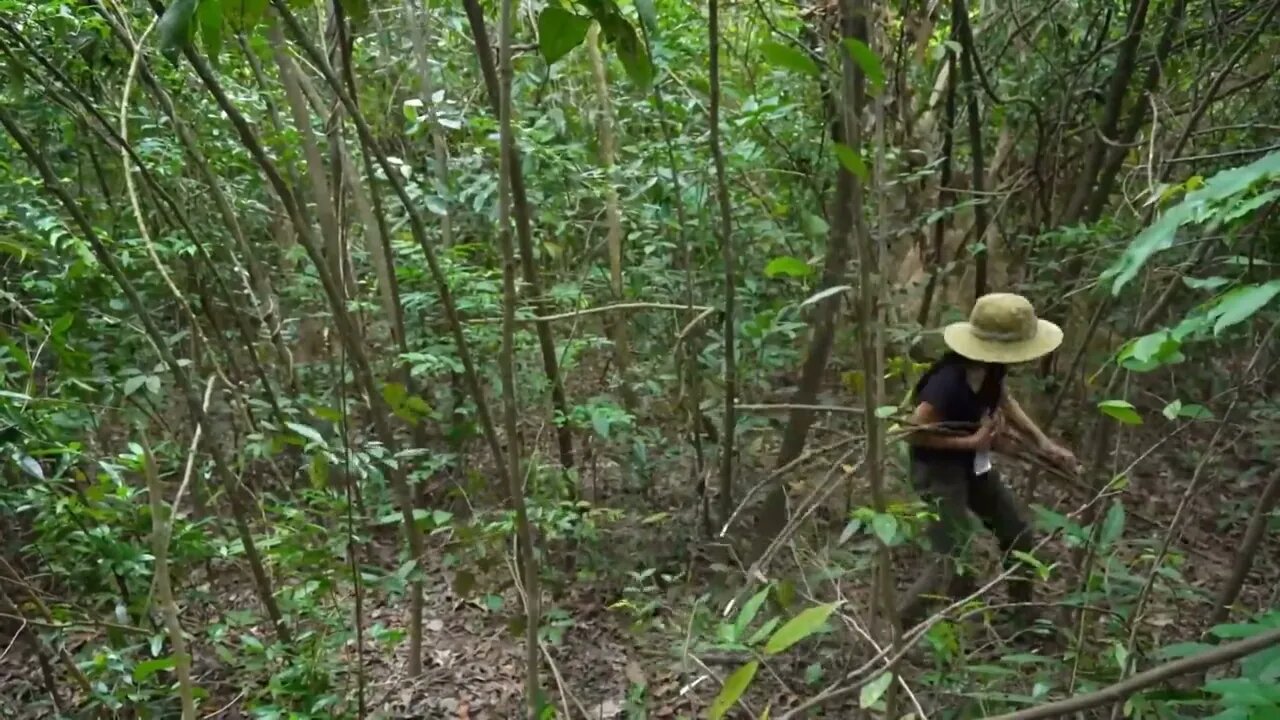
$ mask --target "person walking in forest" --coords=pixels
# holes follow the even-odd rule
[[[942,333],[948,352],[929,367],[914,388],[915,411],[912,420],[919,429],[906,436],[910,449],[912,483],[936,515],[926,535],[934,555],[898,607],[904,627],[917,623],[931,598],[943,593],[955,599],[969,594],[974,586],[972,576],[957,566],[967,535],[968,511],[973,511],[998,540],[1006,565],[1017,564],[1008,584],[1010,602],[1031,603],[1033,591],[1029,569],[1013,555],[1032,551],[1032,531],[1012,491],[1002,482],[990,459],[991,449],[1009,441],[1005,423],[1035,443],[1041,452],[1058,465],[1073,469],[1077,461],[1071,451],[1049,439],[1007,391],[1004,382],[1007,365],[1035,360],[1055,350],[1063,339],[1060,327],[1037,317],[1031,303],[1020,295],[994,292],[976,299],[968,321],[949,324]],[[1017,613],[1024,622],[1034,617],[1029,606],[1020,605]]]

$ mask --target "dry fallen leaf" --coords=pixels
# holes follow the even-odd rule
[[[646,678],[642,668],[634,661],[628,661],[625,667],[625,673],[628,681],[634,685],[638,685],[642,686],[647,685]]]

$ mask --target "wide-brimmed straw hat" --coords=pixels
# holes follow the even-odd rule
[[[948,347],[962,356],[977,361],[1009,364],[1029,361],[1050,353],[1062,343],[1063,331],[1054,323],[1038,318],[1031,303],[1020,295],[1009,293],[991,293],[978,298],[973,307],[968,321],[952,323],[944,328],[943,339]]]

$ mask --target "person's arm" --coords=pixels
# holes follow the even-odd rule
[[[968,451],[989,448],[996,433],[995,419],[987,418],[978,430],[969,434],[958,434],[932,431],[928,428],[944,422],[943,416],[933,405],[926,401],[918,404],[911,418],[912,425],[919,428],[907,434],[905,439],[909,444],[922,447],[958,451]]]
[[[1026,413],[1014,397],[1005,389],[1001,395],[1000,408],[1013,427],[1024,434],[1039,447],[1046,447],[1053,443]]]
[[[1035,423],[1027,414],[1013,396],[1005,389],[1002,393],[1000,408],[1002,413],[1014,428],[1021,432],[1034,442],[1035,446],[1065,467],[1073,467],[1076,463],[1076,458],[1070,450],[1058,444],[1049,438]]]

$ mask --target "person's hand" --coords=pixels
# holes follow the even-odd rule
[[[972,448],[977,451],[989,451],[1000,437],[1004,427],[1004,421],[998,412],[984,417],[977,431],[968,437]]]
[[[1041,450],[1048,458],[1052,462],[1064,470],[1073,471],[1078,467],[1078,461],[1072,452],[1068,449],[1052,441],[1046,440],[1041,446]]]

